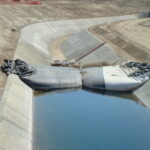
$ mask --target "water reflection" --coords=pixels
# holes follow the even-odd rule
[[[113,97],[117,97],[122,99],[135,101],[135,102],[144,106],[144,105],[137,97],[132,94],[132,92],[128,92],[114,91],[103,90],[97,89],[83,88],[84,91],[85,89],[85,91],[97,94],[108,96]]]
[[[82,90],[75,92],[52,94],[50,93],[60,92],[60,89],[55,91],[50,91],[49,95],[45,95],[37,96],[34,101],[34,129],[33,133],[34,141],[34,150],[149,150],[150,148],[150,132],[149,128],[150,124],[150,114],[149,110],[133,101],[125,98],[117,98],[111,95],[112,96],[101,95],[88,92]],[[104,91],[100,94],[108,94],[108,92]],[[99,92],[94,90],[94,92],[101,93]]]
[[[136,97],[131,93],[133,92],[125,92],[115,91],[111,91],[99,89],[98,89],[82,88],[85,91],[97,94],[108,96],[118,97],[124,99],[128,100],[132,100],[144,106],[144,104]],[[77,91],[81,90],[81,88],[66,88],[67,89],[62,88],[64,89],[59,89],[45,90],[41,91],[43,90],[35,90],[34,93],[35,96],[41,96],[54,94],[61,93],[66,93],[70,92]]]
[[[34,96],[41,96],[54,94],[61,93],[66,93],[80,90],[82,88],[65,88],[61,89],[57,89],[45,90],[35,90],[34,92]]]

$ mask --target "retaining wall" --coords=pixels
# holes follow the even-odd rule
[[[134,95],[147,107],[150,108],[150,89],[149,91],[150,87],[150,81],[146,82],[143,86],[138,89],[134,91]]]

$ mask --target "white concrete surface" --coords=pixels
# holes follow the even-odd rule
[[[21,36],[19,42],[20,43],[25,43],[32,46],[41,52],[42,52],[49,55],[50,51],[50,47],[52,43],[55,40],[64,36],[71,35],[76,33],[80,31],[85,28],[87,28],[90,26],[92,26],[98,24],[107,23],[120,20],[133,19],[137,18],[137,17],[133,15],[130,15],[128,16],[107,17],[96,18],[90,19],[92,18],[84,19],[65,20],[55,21],[44,22],[30,25],[29,25],[22,29]]]
[[[0,105],[0,150],[31,150],[32,146],[32,96],[32,89],[30,88],[18,79],[18,76],[14,75],[10,75],[8,78],[1,100]]]

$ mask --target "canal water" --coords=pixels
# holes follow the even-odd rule
[[[33,134],[34,150],[150,150],[150,111],[143,106],[132,100],[120,98],[109,96],[105,96],[93,93],[90,93],[82,90],[74,92],[53,94],[37,96],[34,100],[34,107]]]

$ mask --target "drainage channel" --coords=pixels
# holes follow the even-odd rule
[[[33,149],[36,150],[144,150],[150,150],[150,129],[149,131],[150,123],[150,111],[146,108],[135,101],[126,98],[122,98],[97,94],[81,90],[82,91],[77,91],[65,93],[49,94],[36,96],[34,100],[33,125]]]

